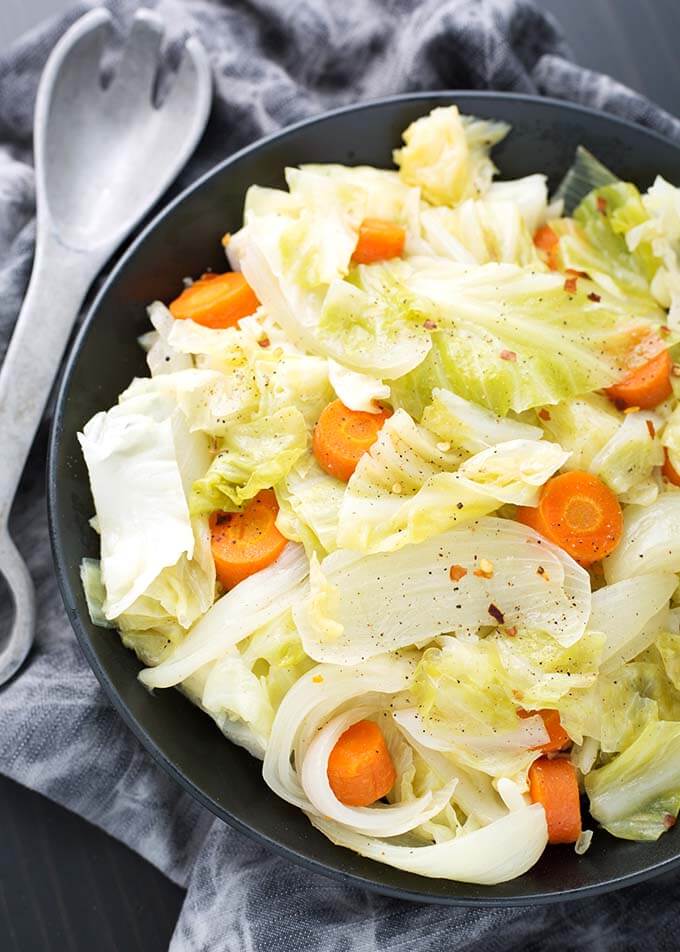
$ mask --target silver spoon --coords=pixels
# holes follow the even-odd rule
[[[164,31],[161,18],[146,9],[136,14],[113,80],[105,89],[100,82],[101,56],[113,30],[109,12],[97,9],[80,18],[57,43],[46,65],[38,90],[34,123],[37,224],[36,251],[29,287],[0,374],[0,432],[4,444],[0,469],[0,570],[6,579],[14,600],[14,621],[0,653],[0,685],[18,670],[33,643],[35,624],[35,591],[30,575],[8,532],[9,513],[24,465],[41,418],[67,342],[87,289],[110,255],[167,188],[194,150],[208,119],[212,91],[209,65],[204,49],[195,37],[186,41],[180,66],[160,107],[151,101]]]

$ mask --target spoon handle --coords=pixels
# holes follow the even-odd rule
[[[3,436],[2,464],[0,468],[0,529],[5,527],[20,478],[60,365],[61,359],[85,295],[104,260],[102,253],[79,252],[65,246],[48,231],[38,243],[30,283],[0,373],[0,432]]]

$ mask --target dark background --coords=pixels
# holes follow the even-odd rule
[[[102,832],[48,800],[0,776],[0,952],[161,952],[167,949],[184,893],[137,855]],[[557,16],[579,64],[608,73],[651,98],[675,114],[680,113],[680,72],[676,50],[680,29],[680,0],[536,0],[537,4]],[[0,55],[16,36],[69,5],[65,0],[0,0]]]

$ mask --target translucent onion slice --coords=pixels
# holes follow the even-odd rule
[[[451,780],[435,793],[428,791],[423,795],[411,801],[387,805],[379,803],[369,807],[349,807],[340,802],[332,791],[327,774],[329,756],[340,737],[351,725],[375,713],[375,708],[357,707],[340,714],[319,730],[306,751],[301,770],[301,780],[303,789],[315,811],[321,815],[367,835],[378,836],[395,836],[409,831],[440,813],[450,800],[457,783],[456,779]]]
[[[310,815],[310,821],[334,843],[353,850],[361,855],[406,871],[433,878],[442,878],[474,884],[493,885],[511,880],[523,874],[537,862],[547,843],[547,826],[543,808],[539,803],[516,810],[480,829],[435,845],[415,847],[399,845],[355,833],[332,821]]]
[[[432,750],[443,752],[453,752],[461,747],[486,752],[497,750],[534,749],[549,741],[549,736],[542,718],[538,715],[521,720],[516,730],[484,736],[473,736],[457,734],[452,730],[443,728],[435,733],[421,717],[418,711],[412,708],[393,712],[393,717],[405,733],[423,746]]]
[[[628,506],[624,515],[624,530],[622,538],[616,549],[603,563],[606,580],[609,584],[647,573],[680,571],[680,493],[664,493],[654,502],[647,506]]]
[[[438,776],[443,781],[449,781],[455,778],[457,782],[452,798],[453,802],[459,805],[468,818],[472,818],[481,825],[485,825],[505,815],[506,810],[492,784],[491,778],[486,774],[453,762],[443,753],[424,746],[395,720],[399,729],[416,752]]]
[[[314,590],[293,611],[306,652],[317,661],[352,665],[384,652],[427,642],[443,632],[476,633],[480,627],[498,624],[545,630],[566,647],[574,643],[583,635],[591,608],[590,576],[562,550],[543,539],[531,529],[509,520],[487,517],[467,527],[452,530],[393,552],[365,555],[341,549],[327,556],[321,564],[321,579],[326,581],[322,600]],[[461,579],[452,577],[453,566],[467,572]],[[491,572],[479,570],[484,561],[491,564]]]
[[[504,777],[498,780],[496,785],[499,794],[510,812],[523,808],[530,803],[528,794],[524,793],[518,783],[508,778]]]
[[[301,584],[308,574],[309,564],[302,546],[290,542],[273,564],[244,580],[219,599],[191,630],[188,635],[162,663],[155,667],[142,670],[138,678],[149,688],[171,687],[183,681],[205,664],[222,656],[228,649],[247,637],[264,624],[287,610],[302,594]]]
[[[677,577],[669,572],[656,572],[625,579],[604,587],[593,594],[591,614],[588,625],[590,630],[604,633],[607,639],[603,650],[602,661],[603,670],[611,670],[638,654],[649,642],[646,631],[649,622],[663,609],[667,607],[671,596],[677,586]]]
[[[276,713],[263,766],[263,778],[275,793],[296,806],[310,809],[311,805],[303,789],[298,774],[291,762],[294,751],[297,763],[305,757],[305,745],[297,746],[298,736],[306,729],[308,739],[312,737],[316,726],[322,725],[334,711],[353,699],[356,706],[363,706],[368,695],[374,703],[373,693],[382,694],[385,706],[389,703],[391,696],[405,690],[412,681],[415,668],[415,660],[385,655],[355,667],[317,666],[301,677],[286,694]]]

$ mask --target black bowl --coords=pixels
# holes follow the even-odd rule
[[[70,353],[60,388],[51,441],[48,479],[51,534],[58,579],[65,605],[83,651],[111,700],[142,743],[171,776],[218,817],[291,859],[322,873],[403,898],[455,904],[513,904],[560,900],[620,887],[668,870],[680,861],[680,840],[674,831],[652,844],[624,842],[599,831],[589,852],[580,858],[568,847],[549,847],[538,864],[520,879],[490,888],[424,878],[373,862],[332,844],[311,826],[303,814],[275,796],[262,780],[259,762],[224,739],[211,720],[175,691],[158,691],[154,697],[136,680],[139,664],[114,633],[91,625],[77,571],[82,556],[98,556],[98,540],[87,524],[94,510],[86,470],[75,435],[95,412],[112,405],[133,375],[147,372],[136,337],[148,328],[145,307],[151,300],[174,297],[182,277],[225,266],[219,237],[240,227],[245,192],[250,183],[282,187],[284,167],[312,161],[391,166],[391,152],[407,125],[436,106],[457,103],[463,112],[509,121],[514,129],[493,154],[504,178],[544,171],[553,187],[565,172],[579,143],[587,147],[623,178],[647,188],[658,172],[676,185],[680,176],[680,148],[656,134],[598,112],[555,101],[506,94],[441,92],[404,96],[343,109],[302,123],[252,145],[226,160],[165,208],[130,247],[101,290]]]

